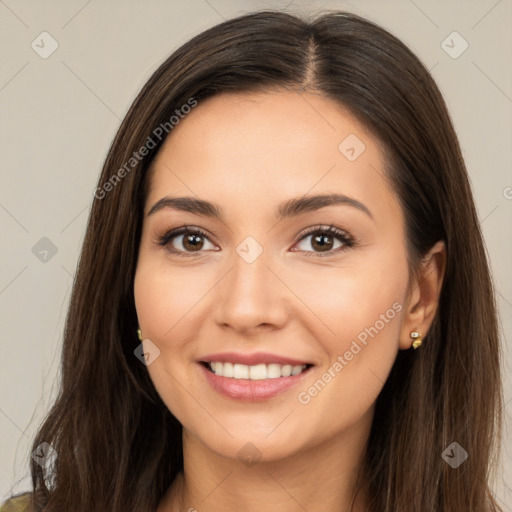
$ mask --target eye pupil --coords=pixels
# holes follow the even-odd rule
[[[321,251],[328,251],[332,249],[333,243],[333,238],[331,235],[323,234],[318,234],[313,237],[312,245],[315,249],[319,249]]]
[[[203,247],[204,243],[203,237],[200,235],[194,234],[190,234],[186,236],[185,236],[183,240],[183,244],[186,249],[190,249],[194,251],[199,250]]]

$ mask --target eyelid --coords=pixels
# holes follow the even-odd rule
[[[337,226],[323,224],[319,224],[307,228],[298,235],[295,243],[296,243],[302,240],[307,236],[319,232],[332,234],[349,241],[353,241],[353,237],[346,231],[336,227]]]
[[[293,250],[293,252],[302,252],[307,257],[317,256],[322,257],[332,256],[344,251],[356,245],[356,240],[346,231],[331,225],[327,225],[317,224],[319,225],[311,226],[298,235],[297,239],[294,244],[294,247],[296,245],[309,236],[318,233],[326,233],[336,238],[341,241],[343,245],[333,250],[322,252],[311,251]]]
[[[184,251],[169,247],[171,240],[186,233],[199,235],[205,238],[214,245],[217,245],[211,239],[211,235],[203,229],[196,226],[188,225],[182,225],[165,231],[161,234],[157,234],[153,240],[155,244],[164,248],[173,254],[186,257],[195,256],[206,251],[201,250],[197,251]]]

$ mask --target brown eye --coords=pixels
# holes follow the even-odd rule
[[[311,246],[316,250],[320,252],[328,251],[332,249],[334,242],[332,235],[322,234],[317,234],[312,237]]]
[[[157,244],[167,249],[168,251],[177,255],[194,255],[194,253],[199,253],[204,252],[207,250],[218,250],[214,244],[210,240],[208,236],[201,229],[184,226],[180,228],[170,230],[162,236],[157,238]]]
[[[326,256],[333,255],[346,249],[354,246],[354,240],[348,233],[333,226],[315,226],[303,235],[293,250],[302,252],[307,256]]]
[[[204,245],[204,241],[202,235],[197,234],[193,233],[192,234],[184,235],[182,243],[184,248],[188,251],[197,251],[201,249]]]

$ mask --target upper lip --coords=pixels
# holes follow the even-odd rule
[[[292,365],[292,366],[313,364],[312,363],[284,356],[274,354],[259,352],[258,353],[246,354],[231,352],[224,352],[222,353],[211,354],[200,358],[199,362],[228,362],[234,364],[241,364],[249,366],[253,366],[259,364],[269,364]]]

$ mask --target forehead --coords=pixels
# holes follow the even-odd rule
[[[277,92],[218,95],[201,102],[173,128],[152,165],[148,205],[163,196],[194,195],[215,201],[215,197],[248,205],[276,202],[299,195],[340,192],[377,205],[386,201],[397,202],[384,169],[385,163],[379,142],[358,120],[339,104],[320,95],[301,91],[279,91]]]

